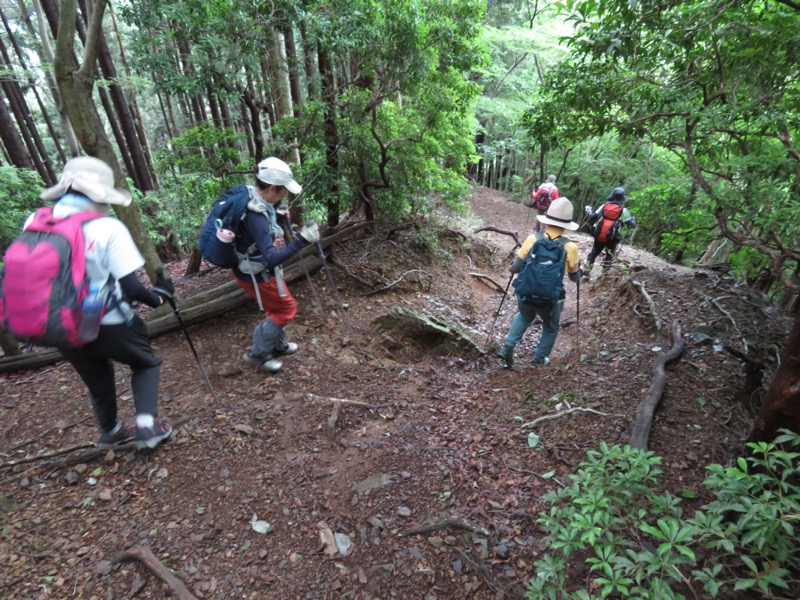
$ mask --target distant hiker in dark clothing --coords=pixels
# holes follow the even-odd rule
[[[631,228],[636,228],[636,220],[624,206],[627,197],[624,188],[618,187],[613,190],[604,203],[595,212],[589,205],[585,209],[589,221],[590,231],[593,237],[593,246],[585,261],[584,268],[587,274],[592,270],[595,260],[599,254],[605,250],[603,262],[603,268],[608,267],[612,262],[622,238],[622,224]]]
[[[550,355],[560,328],[560,318],[564,305],[565,293],[562,280],[565,272],[569,274],[570,281],[578,282],[581,275],[577,245],[562,236],[565,230],[577,230],[579,225],[573,221],[573,205],[566,197],[553,200],[545,215],[537,215],[537,221],[548,226],[545,232],[537,232],[526,239],[510,267],[510,272],[518,274],[515,284],[517,302],[519,311],[513,320],[504,345],[497,354],[510,368],[513,364],[514,349],[537,315],[542,321],[542,332],[531,363],[532,367],[548,364]],[[531,278],[531,288],[526,287],[529,273]]]
[[[544,231],[546,226],[538,220],[538,216],[545,215],[552,201],[559,198],[559,192],[555,184],[556,180],[556,175],[549,175],[546,181],[541,184],[537,189],[531,192],[532,201],[524,205],[534,209],[534,216],[537,217],[535,221],[534,231]]]
[[[303,188],[294,180],[290,167],[283,161],[272,156],[259,163],[255,186],[249,186],[250,198],[242,225],[235,241],[237,252],[244,256],[233,271],[237,282],[250,296],[258,301],[265,313],[265,319],[254,329],[251,346],[244,355],[244,359],[267,373],[278,372],[282,366],[280,356],[294,354],[298,349],[298,344],[287,341],[284,327],[296,316],[297,305],[283,278],[281,264],[298,252],[306,245],[321,240],[318,226],[312,222],[300,229],[296,238],[285,242],[282,224],[286,214],[279,207],[288,192],[299,195]]]
[[[173,430],[168,420],[158,419],[158,392],[162,359],[153,353],[145,324],[132,310],[130,303],[134,299],[157,308],[170,298],[175,288],[168,278],[160,277],[152,291],[145,288],[137,278],[136,270],[144,265],[144,260],[125,225],[114,217],[106,216],[84,223],[86,272],[94,285],[111,287],[109,293],[114,299],[103,317],[97,338],[85,346],[59,349],[89,389],[95,416],[102,432],[98,442],[102,444],[122,443],[134,439],[137,449],[154,448],[172,435]],[[93,157],[78,157],[66,162],[59,184],[41,192],[42,200],[57,200],[52,215],[61,219],[85,210],[107,215],[109,204],[128,206],[132,199],[128,191],[115,189],[113,171],[105,162]],[[136,424],[127,426],[119,419],[113,360],[131,367],[131,384],[136,414]]]

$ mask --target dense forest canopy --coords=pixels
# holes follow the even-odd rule
[[[195,252],[198,227],[212,198],[247,177],[262,156],[278,155],[292,162],[305,188],[295,210],[334,226],[347,215],[399,221],[430,212],[434,200],[457,210],[470,181],[524,197],[551,172],[578,209],[598,203],[614,186],[625,186],[640,224],[635,243],[678,262],[726,267],[788,308],[796,304],[800,253],[798,235],[798,69],[800,49],[800,9],[792,2],[745,2],[573,0],[557,2],[411,0],[253,3],[132,1],[115,4],[98,3],[90,13],[77,1],[3,4],[4,101],[0,107],[5,214],[0,221],[0,237],[4,245],[15,235],[22,217],[37,204],[37,187],[53,182],[61,162],[80,151],[101,156],[129,181],[139,201],[122,215],[147,257],[149,273],[171,255]]]

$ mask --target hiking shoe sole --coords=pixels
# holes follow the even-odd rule
[[[299,348],[298,344],[293,342],[289,342],[284,350],[276,350],[274,354],[285,356],[291,355],[297,352]]]

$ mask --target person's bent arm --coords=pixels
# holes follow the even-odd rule
[[[130,301],[137,300],[154,308],[159,307],[162,303],[162,297],[144,287],[137,277],[135,271],[119,279],[119,282],[123,292]]]

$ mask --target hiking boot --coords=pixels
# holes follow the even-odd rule
[[[249,353],[247,350],[243,355],[243,359],[251,365],[258,368],[262,365],[263,361],[260,360],[254,356]]]
[[[153,449],[172,435],[173,431],[172,427],[168,421],[163,419],[155,419],[152,427],[137,427],[135,444],[137,449]]]
[[[98,444],[107,445],[119,444],[128,442],[134,439],[137,431],[135,425],[126,425],[121,421],[117,421],[116,425],[111,431],[103,432],[98,440]]]
[[[291,355],[297,352],[299,348],[299,344],[292,342],[288,342],[286,347],[283,349],[275,351],[275,354],[284,356]]]
[[[535,357],[531,362],[531,367],[535,368],[539,366],[546,365],[550,363],[550,361],[549,357],[539,358],[541,357]]]
[[[500,358],[505,361],[507,367],[510,368],[513,366],[513,361],[514,347],[505,345],[497,351],[496,355]]]
[[[270,373],[276,373],[281,369],[282,365],[282,361],[275,358],[272,358],[262,363],[260,367],[263,372]]]
[[[244,352],[243,359],[253,366],[267,373],[274,373],[280,371],[283,362],[275,358],[273,358],[263,361],[250,354],[249,352]],[[295,351],[297,346],[295,343]]]

